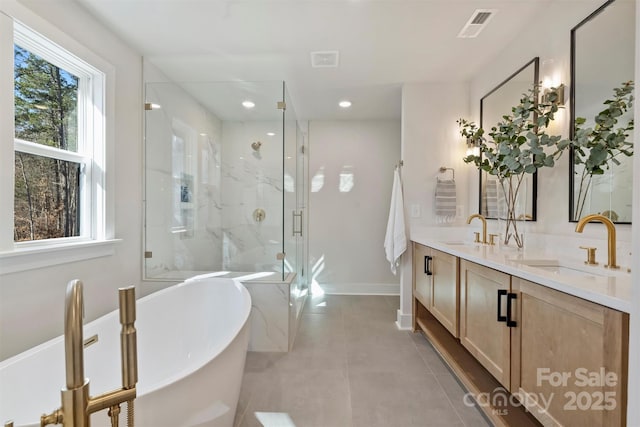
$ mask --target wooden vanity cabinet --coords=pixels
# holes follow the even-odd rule
[[[506,323],[506,307],[511,286],[511,276],[507,274],[461,259],[460,264],[460,342],[478,361],[481,365],[497,379],[507,390],[511,390],[511,328]]]
[[[628,346],[628,316],[624,313],[513,276],[512,281],[512,292],[516,295],[515,318],[518,326],[512,329],[512,392],[530,398],[520,398],[523,405],[546,426],[625,426]]]
[[[458,337],[459,301],[459,286],[458,275],[459,261],[457,257],[419,244],[414,243],[414,296],[454,337]],[[418,309],[414,304],[414,314]]]
[[[476,396],[490,396],[481,408],[496,426],[587,426],[614,427],[626,425],[626,413],[629,315],[584,299],[414,243],[414,329],[423,331],[467,389]],[[504,389],[514,395],[507,398]]]

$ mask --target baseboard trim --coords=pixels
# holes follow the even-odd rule
[[[339,284],[318,284],[317,287],[321,288],[325,294],[336,295],[400,295],[400,284],[364,283],[341,283]]]
[[[399,330],[412,330],[412,315],[411,313],[407,314],[402,313],[398,308],[397,312],[397,316],[396,325]]]

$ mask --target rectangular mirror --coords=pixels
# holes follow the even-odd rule
[[[485,131],[485,136],[501,121],[503,116],[511,113],[511,109],[519,104],[521,98],[539,81],[539,60],[537,56],[523,66],[483,97],[480,101],[480,125]],[[497,177],[480,170],[479,189],[479,213],[490,219],[497,219],[498,217],[500,191]],[[524,211],[526,220],[536,221],[537,179],[537,172],[533,174],[526,174],[523,182],[525,199]]]
[[[571,140],[576,139],[575,118],[580,117],[587,119],[582,128],[593,127],[596,115],[605,109],[604,101],[614,97],[614,88],[621,87],[623,83],[634,79],[635,48],[635,2],[609,0],[575,27],[571,30]],[[570,221],[576,221],[589,214],[603,214],[616,223],[630,223],[632,210],[633,158],[620,153],[615,158],[619,163],[608,161],[602,168],[605,174],[591,175],[584,171],[584,159],[590,154],[587,149],[584,156],[572,149],[570,168]],[[617,126],[624,126],[633,116],[633,107],[619,118]],[[626,141],[633,141],[631,131]]]

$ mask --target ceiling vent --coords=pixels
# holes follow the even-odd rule
[[[317,51],[315,52],[311,52],[311,64],[313,68],[333,68],[338,67],[339,59],[339,51]]]
[[[495,9],[478,9],[474,11],[471,17],[459,33],[457,37],[460,38],[476,38],[479,34],[485,27],[493,16],[498,11]]]

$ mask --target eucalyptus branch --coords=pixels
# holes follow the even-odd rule
[[[627,140],[634,127],[634,118],[629,119],[625,125],[616,127],[620,117],[626,113],[633,105],[633,99],[634,81],[628,81],[618,88],[614,88],[614,97],[603,102],[607,107],[595,116],[595,126],[585,128],[581,127],[586,123],[586,118],[578,117],[575,121],[575,137],[572,143],[575,151],[574,164],[583,164],[586,171],[592,175],[600,175],[604,173],[604,168],[608,169],[612,160],[614,164],[619,164],[615,157],[621,154],[628,156],[633,156],[633,142]]]
[[[538,100],[539,85],[534,84],[532,88],[522,95],[518,105],[511,108],[511,114],[505,115],[487,134],[491,140],[484,138],[485,131],[474,123],[463,119],[457,120],[461,135],[467,139],[467,143],[479,147],[480,153],[466,156],[463,160],[467,163],[472,163],[481,170],[497,177],[503,194],[507,211],[505,216],[506,228],[503,238],[506,245],[513,236],[518,247],[522,247],[524,243],[522,235],[518,231],[518,220],[527,218],[517,217],[515,210],[519,191],[525,174],[532,174],[542,167],[553,167],[555,162],[570,145],[570,141],[546,132],[558,109],[559,96],[556,88],[550,88],[544,102]]]
[[[579,219],[582,215],[593,175],[603,175],[606,169],[610,168],[612,164],[619,165],[620,161],[616,157],[623,155],[629,157],[633,155],[633,142],[627,140],[635,126],[633,118],[628,119],[626,123],[618,126],[618,123],[622,116],[630,110],[634,101],[634,81],[627,81],[621,87],[613,88],[614,98],[603,101],[606,108],[597,114],[594,119],[595,125],[591,127],[583,127],[587,120],[582,117],[575,118],[575,136],[571,144],[574,149],[574,165],[583,165],[580,186],[576,203],[576,213],[574,219]]]
[[[525,173],[533,173],[541,167],[553,167],[556,161],[571,142],[558,136],[547,135],[546,131],[558,109],[557,101],[558,97],[556,88],[551,88],[548,97],[549,102],[538,102],[539,85],[534,85],[527,93],[523,94],[518,105],[511,109],[511,114],[503,116],[502,120],[492,127],[488,134],[492,140],[487,140],[484,136],[485,131],[474,123],[463,119],[458,120],[461,135],[480,149],[480,154],[473,154],[466,156],[463,160],[467,163],[474,163],[476,167],[500,178],[504,178]],[[547,152],[549,148],[553,149],[552,153]]]

